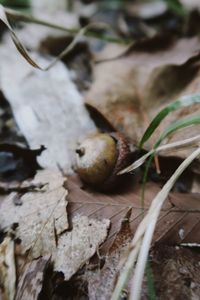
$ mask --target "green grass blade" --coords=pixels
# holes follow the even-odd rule
[[[148,259],[146,267],[147,285],[148,293],[148,299],[151,300],[156,300],[155,284],[154,281],[153,270],[152,270],[150,261]]]
[[[156,129],[160,124],[165,117],[170,113],[180,108],[189,106],[195,104],[200,103],[200,94],[195,94],[193,95],[185,96],[180,99],[177,100],[166,107],[160,111],[152,121],[146,130],[140,141],[139,146],[141,148],[142,148],[144,144],[151,136]]]
[[[194,116],[190,116],[179,120],[174,122],[168,126],[160,136],[156,142],[154,146],[154,149],[156,149],[165,138],[174,132],[182,128],[183,128],[187,127],[191,125],[195,125],[200,124],[200,115],[196,115]]]
[[[169,10],[170,10],[176,14],[183,17],[184,16],[188,13],[187,12],[185,8],[181,3],[179,0],[164,0],[162,1],[166,2],[167,5]]]

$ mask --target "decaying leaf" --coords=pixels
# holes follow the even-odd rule
[[[16,271],[15,266],[14,247],[14,243],[10,237],[5,237],[2,243],[0,243],[0,299],[5,300],[14,300],[16,284]]]
[[[31,148],[39,147],[43,144],[47,149],[41,156],[39,161],[42,166],[55,169],[59,166],[66,171],[70,172],[74,157],[74,150],[77,144],[77,141],[83,138],[88,134],[94,132],[95,128],[86,111],[82,103],[82,98],[75,86],[71,81],[69,72],[64,64],[60,62],[47,72],[43,72],[32,68],[23,60],[13,47],[12,43],[6,44],[0,46],[1,66],[0,76],[1,80],[1,88],[5,96],[11,105],[15,119],[22,133],[28,142]],[[37,55],[39,62],[49,61]]]
[[[100,249],[104,254],[108,252],[121,228],[122,222],[127,219],[127,212],[130,225],[130,229],[133,234],[154,197],[160,190],[158,186],[152,183],[148,183],[146,187],[144,209],[141,202],[141,187],[137,184],[133,183],[131,188],[125,192],[121,193],[106,195],[82,189],[79,181],[74,177],[69,179],[67,184],[69,192],[68,201],[68,212],[71,218],[77,215],[90,216],[88,217],[100,220],[106,218],[110,219],[111,223],[111,227],[107,239]],[[200,195],[175,193],[171,193],[166,201],[159,217],[159,218],[154,237],[154,242],[159,242],[165,237],[165,241],[174,243],[174,238],[177,243],[183,242],[183,238],[180,237],[179,232],[182,228],[184,231],[184,241],[189,233],[191,233],[189,241],[197,242],[198,238],[196,238],[193,229],[194,224],[198,224],[199,220],[200,205],[199,196]],[[189,203],[186,208],[185,203]],[[179,204],[175,205],[179,200]]]
[[[199,215],[200,203],[200,194],[182,194],[182,195],[174,193],[170,195],[170,201],[174,206],[178,210],[182,211],[182,216],[177,216],[176,220],[174,219],[175,223],[171,227],[172,222],[167,223],[167,218],[165,223],[160,228],[161,221],[158,222],[157,231],[155,235],[155,239],[160,243],[170,245],[175,245],[183,243],[200,243],[200,237],[199,233],[200,223]],[[167,231],[165,231],[165,226],[168,226]]]
[[[73,227],[72,231],[62,235],[59,240],[55,260],[55,269],[63,272],[67,280],[78,270],[94,255],[96,251],[106,238],[107,237],[108,229],[110,225],[110,220],[103,218],[99,221],[94,218],[89,218],[86,216],[77,215],[77,216],[73,218],[73,222],[72,223]]]
[[[189,249],[185,249],[180,247],[172,247],[164,245],[159,246],[154,248],[152,252],[152,260],[151,264],[156,292],[157,299],[162,299],[166,300],[171,299],[199,299],[200,295],[199,265],[200,254],[196,251],[193,251]]]
[[[102,218],[101,220],[91,219],[86,216],[77,215],[73,218],[71,231],[68,230],[67,209],[67,203],[66,198],[68,194],[67,190],[63,186],[65,180],[60,173],[45,170],[38,173],[32,183],[36,185],[40,182],[45,183],[42,189],[38,189],[34,191],[29,191],[21,197],[21,205],[15,205],[13,200],[17,193],[12,193],[7,197],[3,199],[0,205],[0,227],[6,230],[14,225],[16,229],[16,235],[21,241],[22,254],[28,254],[26,261],[28,262],[41,256],[51,255],[55,269],[64,273],[66,279],[68,279],[93,256],[99,247],[107,237],[108,230],[110,223],[109,219]]]
[[[98,58],[102,61],[94,66],[94,81],[85,99],[87,103],[91,104],[100,110],[117,129],[123,132],[133,140],[138,143],[142,135],[152,119],[156,114],[160,110],[173,100],[183,95],[194,93],[198,93],[198,83],[199,79],[198,64],[200,44],[197,38],[175,40],[165,37],[156,37],[137,43],[130,48],[122,55],[115,59],[103,60],[111,56],[113,46],[110,46],[102,52]],[[178,112],[173,114],[163,122],[156,133],[156,137],[165,127],[169,123],[189,113],[195,113],[199,109],[199,105],[194,106],[189,109],[182,109]],[[154,142],[153,138],[145,147],[151,147]],[[196,135],[196,130],[199,131],[199,126],[197,126],[193,134]],[[184,134],[184,138],[189,137],[188,134]],[[193,93],[191,91],[193,86]]]
[[[117,235],[115,240],[111,248],[110,247],[109,255],[106,256],[105,263],[101,269],[97,268],[97,270],[87,271],[88,285],[88,292],[90,300],[94,300],[98,299],[107,300],[111,299],[112,291],[113,291],[117,276],[120,269],[120,262],[126,254],[130,245],[129,242],[131,241],[132,233],[127,219],[122,225],[120,231]]]
[[[1,228],[6,228],[12,226],[14,222],[18,225],[16,234],[21,240],[23,251],[24,253],[31,249],[30,254],[30,258],[37,258],[41,256],[47,255],[56,251],[56,236],[67,230],[68,226],[67,214],[66,210],[67,202],[66,200],[67,192],[63,187],[64,179],[59,172],[54,173],[49,171],[39,171],[33,183],[41,182],[46,183],[45,189],[34,192],[27,193],[21,197],[22,205],[18,206],[14,205],[13,200],[15,193],[12,193],[1,202],[0,207],[0,224]]]
[[[50,262],[50,257],[41,257],[25,265],[23,274],[19,280],[16,293],[15,300],[25,300],[29,299],[31,300],[42,299],[40,297],[44,281],[45,274],[46,270],[47,269]]]

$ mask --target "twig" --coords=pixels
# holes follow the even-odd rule
[[[7,194],[13,192],[25,193],[31,191],[38,191],[38,189],[41,193],[42,191],[41,189],[48,183],[40,183],[36,184],[28,183],[14,183],[0,182],[0,194]]]

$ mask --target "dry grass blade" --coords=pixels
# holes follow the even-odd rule
[[[1,4],[0,6],[0,20],[6,25],[9,30],[11,34],[12,39],[16,47],[21,54],[32,66],[36,68],[41,69],[33,60],[29,55],[27,51],[18,38],[11,26],[7,18],[6,13],[3,6]]]
[[[200,155],[200,147],[187,158],[183,162],[168,181],[154,199],[151,205],[147,214],[142,221],[139,226],[135,234],[131,244],[131,248],[126,262],[123,270],[119,278],[111,299],[116,300],[120,298],[121,291],[125,285],[131,271],[138,256],[138,260],[131,286],[131,295],[130,299],[138,300],[140,297],[142,282],[147,259],[156,223],[162,206],[171,189],[178,178],[189,165],[192,161]]]
[[[200,141],[200,135],[198,135],[191,138],[168,144],[164,145],[150,151],[137,160],[132,164],[118,173],[120,175],[131,172],[139,167],[145,162],[147,158],[153,154],[156,154],[162,152],[162,151],[175,150],[184,149],[182,148],[192,146],[196,144]]]
[[[53,22],[49,22],[31,15],[8,8],[4,8],[4,10],[7,16],[16,21],[20,21],[28,23],[32,23],[44,26],[62,31],[73,35],[79,33],[80,29],[78,28],[67,28]],[[122,39],[113,35],[103,35],[98,33],[91,30],[86,32],[85,35],[88,37],[99,39],[108,42],[119,44],[125,44],[132,43],[132,41]],[[108,23],[106,25],[109,27]],[[105,27],[105,22],[104,25]]]
[[[20,53],[26,60],[27,62],[35,68],[45,71],[49,70],[52,67],[60,60],[71,51],[78,42],[90,29],[97,28],[103,28],[107,27],[107,25],[103,23],[94,23],[90,24],[79,30],[77,34],[75,36],[70,44],[46,67],[43,67],[37,64],[31,57],[26,49],[21,42],[13,29],[10,24],[7,17],[6,11],[2,5],[0,5],[0,20],[6,25],[9,30],[11,34],[12,39],[17,49]]]

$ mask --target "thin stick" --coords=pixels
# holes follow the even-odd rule
[[[157,154],[154,155],[154,160],[157,174],[160,174],[161,172],[160,168],[159,159]]]

